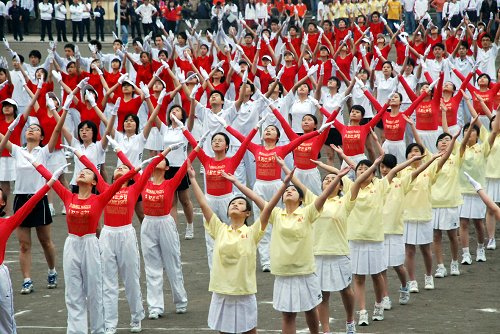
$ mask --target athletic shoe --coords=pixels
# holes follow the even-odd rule
[[[495,250],[496,248],[496,241],[493,237],[493,239],[489,239],[488,243],[486,248],[489,250]]]
[[[429,290],[433,290],[434,288],[434,283],[433,276],[431,275],[429,276],[425,275],[425,284],[424,289]]]
[[[346,323],[346,334],[356,334],[356,326],[354,321],[349,323],[347,321]]]
[[[271,270],[270,264],[266,264],[262,266],[262,272],[270,272]]]
[[[194,238],[194,230],[193,223],[186,225],[185,240],[190,240]]]
[[[157,320],[160,316],[158,312],[156,311],[151,311],[149,314],[148,318],[152,320]]]
[[[476,257],[476,262],[486,262],[485,249],[483,248],[478,248],[476,252],[477,252]]]
[[[358,325],[361,326],[367,326],[369,325],[368,316],[368,312],[366,310],[363,310],[359,311],[359,316]]]
[[[378,304],[376,303],[374,307],[372,318],[373,321],[380,321],[384,320],[384,307],[382,303]]]
[[[66,215],[66,209],[64,205],[61,211],[61,214],[64,215]]]
[[[419,292],[418,283],[417,281],[408,281],[407,284],[408,288],[410,293],[417,293]]]
[[[58,274],[56,273],[52,274],[48,274],[48,277],[47,282],[48,280],[47,288],[52,289],[53,289],[57,287],[57,284]]]
[[[130,332],[134,333],[138,333],[142,331],[141,323],[140,321],[138,322],[134,322],[130,323],[131,329],[130,327]]]
[[[185,307],[178,307],[180,308],[176,308],[176,313],[179,314],[185,314],[187,312],[187,308]]]
[[[54,207],[52,203],[49,203],[49,208],[51,216],[54,217],[55,215],[55,211]]]
[[[461,264],[466,265],[471,265],[472,263],[472,259],[470,253],[465,253],[462,255],[462,259]]]
[[[399,294],[400,292],[399,299],[399,304],[404,305],[408,304],[408,303],[410,299],[410,292],[408,288],[409,287],[400,287]]]
[[[105,331],[105,334],[115,334],[116,332],[116,328],[112,327],[111,328],[107,328]]]
[[[392,306],[392,302],[388,296],[384,296],[386,297],[383,297],[381,304],[382,304],[384,310],[391,310]]]
[[[450,272],[451,276],[459,276],[460,274],[458,261],[452,261],[450,267]]]
[[[439,278],[443,278],[447,276],[447,269],[443,266],[438,266],[435,273],[434,277]]]
[[[34,291],[33,281],[31,280],[28,281],[23,283],[22,285],[21,294],[29,294]]]

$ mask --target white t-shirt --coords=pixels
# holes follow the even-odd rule
[[[289,112],[291,116],[291,127],[295,133],[303,133],[302,124],[302,118],[307,114],[316,115],[317,107],[308,99],[300,101],[297,97],[291,107]]]
[[[200,103],[197,103],[195,110],[195,115],[198,119],[202,125],[202,129],[201,133],[205,133],[206,131],[210,131],[208,139],[204,144],[203,149],[206,154],[212,157],[215,156],[211,146],[211,140],[209,140],[214,133],[221,132],[226,133],[230,138],[231,136],[229,134],[214,116],[214,114],[211,109],[207,108]],[[234,102],[224,102],[224,108],[217,115],[225,119],[228,124],[232,125],[235,113],[231,112],[230,109],[234,107]]]
[[[133,166],[138,166],[142,161],[143,153],[145,144],[147,140],[142,133],[131,135],[133,136],[128,137],[121,132],[115,131],[114,139],[118,142],[123,152],[127,157]],[[117,165],[118,166],[122,164],[118,158]]]
[[[77,149],[84,155],[96,166],[98,171],[104,162],[105,156],[105,152],[100,141],[92,143],[86,147],[75,138],[73,138],[71,142],[71,146]],[[74,159],[75,164],[74,169],[73,176],[70,183],[72,185],[76,185],[76,180],[77,176],[82,170],[86,168],[84,164],[80,162],[77,156],[75,154]]]
[[[366,97],[364,94],[363,90],[356,85],[355,85],[352,90],[352,105],[360,105],[365,109],[365,113],[364,118],[373,118],[374,114],[371,102]]]
[[[280,137],[278,143],[282,143],[279,145],[282,145],[289,142],[289,139],[286,134],[281,124],[272,111],[268,108],[264,108],[261,114],[262,118],[266,113],[268,115],[261,128],[262,132],[267,126],[271,125],[275,126],[279,129],[280,133]],[[288,105],[290,98],[287,97],[293,95],[289,94],[286,96],[275,100],[274,105],[275,107],[286,120],[290,119],[289,118],[288,112],[289,108]],[[293,98],[290,102],[293,103]]]
[[[169,145],[174,144],[181,142],[184,144],[181,147],[173,151],[169,152],[166,157],[169,161],[169,165],[173,167],[181,167],[184,162],[187,158],[187,149],[188,141],[182,132],[182,129],[178,127],[174,128],[171,126],[167,126],[162,123],[160,131],[163,139],[163,146],[165,150]]]
[[[12,151],[11,156],[16,160],[16,179],[15,183],[14,194],[34,194],[45,185],[46,181],[26,158],[22,155],[21,150],[27,151],[26,147],[20,147],[12,143]],[[33,149],[30,153],[34,156],[37,162],[46,165],[50,155],[47,146],[42,147],[38,146]]]
[[[496,70],[495,61],[500,47],[496,43],[492,43],[491,48],[487,51],[481,48],[478,48],[477,56],[477,60],[480,64],[478,69],[482,72],[488,74],[493,82],[496,82]]]
[[[79,22],[82,21],[82,18],[84,6],[83,4],[79,3],[78,5],[74,5],[74,4],[70,6],[70,19],[75,22]]]
[[[151,24],[153,15],[157,12],[156,8],[152,5],[151,4],[145,5],[146,4],[142,4],[134,11],[142,17],[142,23],[145,24]]]
[[[375,83],[375,87],[377,88],[377,101],[382,105],[386,103],[388,99],[391,92],[397,87],[398,83],[397,77],[390,77],[387,79],[382,75],[383,76],[378,76]]]
[[[52,19],[53,7],[51,3],[48,3],[46,4],[42,2],[41,1],[38,5],[40,14],[40,18],[43,20],[48,20],[50,21]]]
[[[411,74],[407,76],[404,73],[403,76],[404,80],[408,83],[409,86],[415,93],[417,85],[418,81],[416,76],[413,74]],[[398,91],[402,96],[402,103],[405,104],[411,104],[412,102],[401,83],[399,83],[398,86]]]
[[[341,100],[346,96],[342,93],[338,93],[334,95],[332,95],[328,92],[325,94],[322,93],[321,98],[319,102],[327,111],[331,113],[334,111],[334,107],[339,104]],[[336,118],[336,120],[340,122],[342,124],[344,124],[344,118],[342,114],[343,113],[339,113]],[[327,118],[324,115],[322,124],[326,123]]]

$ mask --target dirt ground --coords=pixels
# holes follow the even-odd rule
[[[425,291],[423,287],[423,261],[421,255],[417,254],[417,276],[422,292],[412,295],[409,305],[401,306],[397,304],[399,283],[394,271],[388,270],[390,293],[394,309],[385,312],[385,320],[381,322],[371,322],[369,327],[358,327],[358,333],[438,333],[442,332],[463,333],[498,333],[500,325],[500,250],[486,252],[487,262],[479,264],[475,262],[470,266],[460,266],[461,275],[457,277],[447,277],[443,279],[435,279],[435,291]],[[46,264],[42,250],[33,231],[32,276],[36,291],[29,295],[20,295],[22,279],[18,262],[19,247],[15,235],[11,236],[8,244],[5,264],[9,267],[15,293],[14,300],[18,333],[64,333],[66,329],[66,309],[64,301],[64,274],[62,268],[62,254],[64,241],[67,235],[65,216],[60,215],[61,203],[57,202],[56,207],[57,215],[52,226],[52,237],[56,245],[57,253],[57,268],[59,275],[59,288],[50,291],[46,287]],[[196,202],[195,239],[184,241],[185,221],[181,212],[178,227],[181,238],[181,245],[184,279],[189,301],[187,314],[177,315],[171,297],[171,292],[166,277],[164,288],[166,311],[164,317],[157,320],[143,320],[143,333],[189,333],[212,332],[207,326],[207,316],[211,296],[208,290],[209,275],[201,214]],[[272,293],[274,278],[270,273],[263,273],[257,271],[258,291],[257,296],[259,316],[258,327],[260,333],[279,333],[281,326],[281,314],[272,308]],[[332,331],[337,332],[345,332],[345,315],[339,294],[332,294],[330,303]],[[122,289],[120,287],[119,318],[118,334],[129,332],[129,316],[128,305]],[[42,43],[26,43],[10,45],[25,55],[33,48],[45,50],[46,46]],[[371,281],[367,279],[367,304],[370,315],[373,309],[374,297]],[[308,332],[303,315],[298,315],[298,332],[304,333]],[[141,283],[145,308],[146,288],[144,270],[142,266]],[[450,255],[448,241],[444,242],[446,265],[449,269]],[[476,242],[474,232],[471,227],[471,250],[474,259]],[[139,236],[139,224],[135,218],[134,225]],[[497,229],[497,235],[500,235],[500,225]],[[107,153],[111,160],[113,153]]]

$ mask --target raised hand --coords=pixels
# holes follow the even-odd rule
[[[121,150],[121,148],[118,142],[113,138],[109,135],[106,135],[106,137],[111,145],[114,151],[116,152],[120,150]]]
[[[21,113],[19,113],[12,123],[8,126],[8,131],[13,132],[15,128],[19,123],[23,114]]]
[[[60,177],[63,173],[64,174],[67,168],[67,167],[71,165],[70,163],[67,163],[55,170],[53,174],[52,175],[51,180],[57,181]]]

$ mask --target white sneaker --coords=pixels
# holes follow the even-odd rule
[[[148,318],[152,320],[157,320],[160,316],[160,314],[156,311],[151,311],[149,314]]]
[[[458,261],[452,261],[450,267],[450,272],[451,276],[459,276],[460,274]]]
[[[462,258],[461,264],[466,265],[471,265],[472,263],[472,259],[470,253],[463,253]]]
[[[356,326],[354,321],[349,323],[347,321],[346,323],[346,334],[356,334]]]
[[[194,230],[193,223],[186,225],[185,240],[190,240],[194,238]]]
[[[391,310],[392,308],[392,302],[389,297],[390,296],[384,296],[381,303],[382,305],[384,310]]]
[[[496,241],[493,237],[493,239],[489,239],[486,249],[491,250],[495,250],[496,248]]]
[[[425,284],[424,288],[427,290],[433,290],[434,288],[434,283],[433,276],[431,275],[429,276],[425,275]]]
[[[476,262],[486,262],[485,249],[483,248],[478,248],[476,252]]]
[[[409,287],[402,287],[401,285],[399,292],[400,293],[399,298],[399,304],[401,305],[407,305],[410,299],[410,292],[408,288]]]
[[[185,314],[187,312],[187,308],[185,307],[179,307],[177,308],[176,309],[176,314]]]
[[[262,272],[270,272],[271,270],[270,264],[264,264],[262,267]]]
[[[435,273],[434,277],[439,278],[443,278],[447,276],[447,269],[443,266],[438,265],[438,266]]]
[[[49,203],[49,208],[51,216],[54,217],[55,215],[55,211],[54,207],[52,203]]]
[[[134,333],[138,333],[142,331],[141,323],[140,321],[138,322],[134,322],[130,323],[131,329],[130,327],[130,332]]]
[[[359,311],[359,316],[358,325],[361,326],[368,326],[369,324],[368,316],[368,312],[366,310],[363,310]]]
[[[408,281],[408,286],[410,294],[411,293],[417,293],[419,292],[418,283],[417,281]]]
[[[66,215],[66,209],[64,205],[61,211],[61,214],[64,215]]]
[[[107,328],[105,331],[105,334],[115,334],[116,332],[116,328],[112,327],[111,328]]]
[[[375,304],[373,313],[372,318],[373,321],[380,321],[384,320],[384,307],[382,303],[378,304]]]

